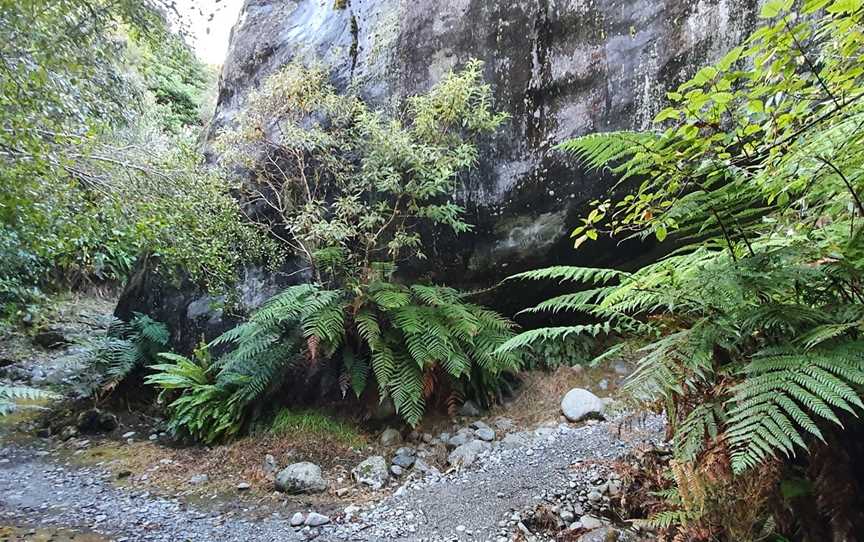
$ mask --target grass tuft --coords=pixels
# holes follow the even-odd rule
[[[270,427],[270,432],[277,435],[284,435],[288,434],[333,439],[345,445],[353,447],[359,447],[366,444],[364,437],[358,432],[357,428],[350,424],[333,418],[319,412],[307,410],[299,411],[294,411],[287,409],[283,409],[275,417]]]

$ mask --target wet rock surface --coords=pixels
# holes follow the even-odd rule
[[[613,182],[606,173],[583,171],[575,160],[551,148],[569,137],[600,131],[645,128],[664,104],[665,91],[690,77],[706,60],[718,58],[742,39],[754,23],[757,0],[590,0],[490,2],[486,0],[353,0],[345,3],[314,0],[247,0],[232,34],[229,55],[224,65],[210,139],[230,124],[244,105],[247,94],[271,74],[293,60],[325,65],[339,89],[353,85],[374,105],[390,110],[409,96],[424,92],[451,70],[474,58],[486,61],[485,76],[495,94],[495,108],[510,114],[510,121],[493,137],[482,141],[477,167],[462,177],[455,195],[475,229],[457,237],[445,231],[424,232],[430,265],[415,269],[405,264],[401,271],[464,288],[485,287],[515,272],[552,264],[587,264],[599,266],[632,260],[652,247],[598,243],[576,253],[568,236],[589,202],[603,194]],[[141,268],[123,295],[116,314],[122,317],[139,310],[171,325],[174,346],[190,352],[203,333],[208,340],[232,324],[220,311],[221,301],[187,283],[165,283]],[[275,274],[254,268],[246,269],[236,288],[243,310],[260,306],[261,298],[293,282],[307,280],[296,261]],[[485,299],[503,312],[514,313],[545,295],[525,284],[516,293]],[[473,416],[480,412],[465,410],[461,414]]]

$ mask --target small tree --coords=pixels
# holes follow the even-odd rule
[[[368,283],[383,262],[394,265],[412,258],[425,258],[418,226],[422,223],[447,227],[460,234],[472,228],[462,219],[463,208],[452,201],[458,175],[477,163],[476,137],[493,132],[507,117],[491,110],[491,89],[482,83],[482,62],[470,61],[462,72],[450,74],[426,95],[411,97],[401,115],[390,117],[369,108],[353,91],[341,96],[330,83],[323,68],[290,64],[267,80],[260,90],[251,94],[233,129],[222,134],[216,145],[227,168],[246,167],[254,176],[245,193],[249,218],[305,258],[319,283],[350,287]]]

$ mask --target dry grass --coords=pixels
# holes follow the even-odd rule
[[[273,474],[265,471],[264,459],[267,454],[272,455],[280,467],[300,461],[310,461],[320,465],[331,486],[327,492],[319,496],[302,496],[303,503],[327,504],[346,500],[363,501],[369,496],[351,483],[350,470],[370,453],[369,448],[348,446],[340,435],[328,437],[319,433],[311,434],[294,433],[281,435],[259,434],[225,445],[210,447],[170,448],[149,442],[137,442],[130,444],[124,442],[104,441],[73,457],[85,464],[97,464],[108,469],[117,477],[154,491],[196,497],[230,495],[235,498],[241,495],[248,500],[279,502],[283,501],[298,502],[301,498],[274,494]],[[208,482],[198,485],[189,484],[190,477],[200,474],[208,475]],[[242,482],[252,485],[248,491],[238,492],[237,485]]]
[[[561,367],[552,372],[536,371],[522,374],[523,384],[517,398],[505,406],[498,406],[491,415],[506,416],[522,426],[530,426],[549,421],[560,412],[560,401],[570,389],[579,387],[591,390],[601,396],[614,396],[617,391],[616,385],[619,375],[605,368]],[[604,379],[608,381],[610,387],[605,391],[599,391],[597,384]]]

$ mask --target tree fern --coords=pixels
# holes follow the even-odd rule
[[[81,367],[84,371],[92,374],[87,389],[83,390],[88,395],[103,392],[109,392],[138,369],[155,361],[158,354],[168,349],[170,334],[165,325],[143,314],[135,313],[128,323],[114,318],[105,334],[85,339],[78,344],[80,351],[66,358],[64,362]]]
[[[492,311],[463,301],[456,290],[426,285],[403,286],[395,283],[373,282],[361,293],[352,297],[344,290],[327,290],[308,284],[289,288],[269,301],[247,321],[212,341],[209,346],[229,349],[212,364],[212,383],[185,387],[182,397],[171,404],[177,426],[202,439],[231,437],[246,423],[252,406],[277,392],[294,369],[309,359],[317,363],[321,357],[341,363],[339,383],[343,397],[350,388],[358,398],[367,390],[370,380],[374,380],[381,398],[391,398],[400,416],[411,425],[419,423],[425,411],[429,390],[424,387],[426,373],[439,369],[458,386],[480,373],[479,381],[494,388],[501,375],[518,369],[521,360],[516,348],[497,353],[499,347],[513,336],[512,323]],[[219,412],[220,430],[203,433],[198,424],[204,413],[198,413],[192,426],[194,409],[206,409],[209,401],[217,401],[209,407]],[[177,367],[155,366],[167,376],[151,378],[152,384],[168,389],[173,378],[189,368],[188,362],[174,357]],[[491,389],[478,400],[485,403],[492,393]],[[223,425],[229,414],[234,417],[233,424]],[[230,399],[230,409],[222,405]]]

